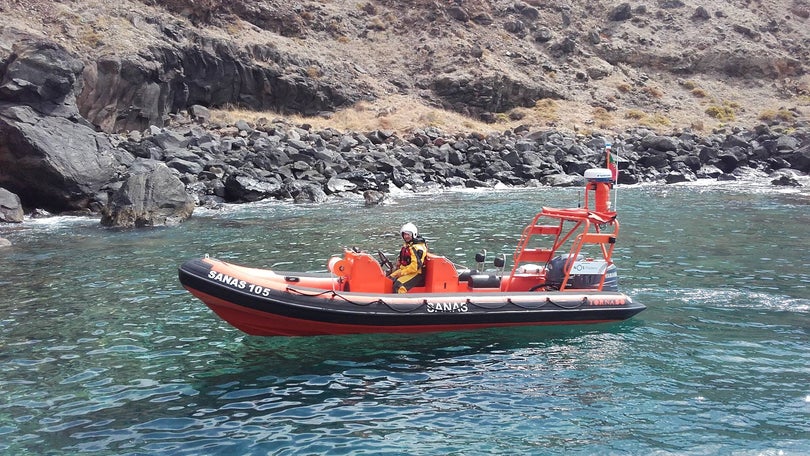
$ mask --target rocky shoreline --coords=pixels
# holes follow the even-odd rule
[[[744,177],[753,171],[772,176],[775,185],[798,185],[795,177],[810,172],[810,128],[794,129],[790,132],[762,125],[751,131],[737,131],[700,136],[689,132],[670,137],[640,128],[610,138],[601,134],[579,135],[553,130],[534,131],[528,126],[486,136],[478,134],[450,135],[431,127],[403,136],[382,130],[343,133],[330,129],[314,130],[308,125],[291,125],[283,121],[260,120],[253,126],[242,120],[230,126],[213,126],[205,121],[204,107],[193,107],[197,121],[188,116],[177,116],[170,128],[152,128],[144,135],[137,133],[117,138],[112,143],[132,154],[135,161],[151,160],[164,163],[176,173],[198,205],[250,202],[269,198],[311,203],[323,202],[328,195],[344,193],[388,192],[392,187],[414,192],[453,187],[482,188],[497,186],[580,186],[585,169],[604,165],[604,149],[606,142],[612,143],[620,167],[619,184],[633,184],[643,182],[680,183],[704,179],[732,180]]]
[[[281,120],[259,120],[254,126],[243,120],[226,126],[207,123],[207,109],[197,105],[190,111],[195,115],[176,115],[170,127],[150,127],[147,131],[118,135],[103,135],[115,151],[117,173],[102,186],[103,194],[79,195],[88,200],[87,211],[110,213],[122,198],[115,198],[133,176],[148,174],[153,177],[164,166],[170,170],[156,193],[166,195],[177,179],[196,206],[215,206],[221,203],[241,203],[269,199],[291,199],[297,203],[320,203],[333,194],[352,192],[381,197],[393,187],[414,192],[456,187],[481,188],[500,186],[580,186],[584,170],[604,165],[604,144],[611,141],[620,166],[619,184],[657,182],[669,184],[704,179],[733,180],[747,177],[754,171],[772,177],[774,185],[800,185],[795,178],[810,173],[810,128],[782,129],[762,125],[751,131],[737,131],[700,136],[693,133],[661,135],[641,127],[613,137],[598,135],[579,135],[553,130],[533,131],[529,126],[486,136],[478,134],[451,135],[430,127],[402,137],[388,130],[342,133],[332,129],[315,130],[307,125],[293,125]],[[105,224],[127,226],[126,222]]]
[[[620,184],[647,182],[675,183],[706,179],[738,179],[755,172],[771,176],[774,185],[800,185],[796,178],[810,173],[810,125],[804,122],[758,126],[750,130],[732,129],[705,134],[686,132],[664,135],[640,127],[609,137],[599,133],[581,134],[523,126],[497,134],[449,134],[430,127],[401,136],[391,131],[345,132],[265,119],[224,125],[212,124],[207,108],[196,105],[167,119],[166,126],[120,134],[100,132],[80,114],[75,101],[81,82],[81,65],[62,49],[46,43],[34,43],[5,63],[0,84],[0,215],[1,222],[21,222],[25,211],[101,213],[104,226],[139,227],[179,223],[191,216],[195,207],[273,199],[289,199],[301,203],[319,203],[332,194],[362,193],[370,204],[380,201],[391,188],[417,192],[451,187],[538,186],[580,186],[584,170],[604,164],[604,143],[611,142],[619,157]]]

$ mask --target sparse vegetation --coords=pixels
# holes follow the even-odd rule
[[[97,48],[101,46],[103,42],[103,37],[101,34],[91,27],[84,27],[79,34],[79,38],[82,44],[91,48]]]
[[[660,127],[669,127],[672,123],[668,117],[664,115],[659,113],[654,114],[641,120],[641,124],[647,126],[655,128]]]
[[[689,91],[695,98],[705,98],[709,96],[708,92],[704,88],[700,87],[697,82],[690,80],[685,81],[680,81],[680,86]]]
[[[614,126],[615,124],[613,117],[609,111],[603,107],[598,107],[593,109],[592,115],[595,125],[599,128],[604,129],[608,129]]]
[[[646,86],[641,89],[641,92],[648,95],[653,98],[658,99],[662,98],[663,96],[663,92],[660,88],[653,86]]]
[[[711,117],[721,121],[734,120],[734,112],[723,106],[712,105],[708,107],[704,112]]]
[[[736,117],[736,113],[740,107],[739,103],[726,101],[721,104],[715,104],[708,107],[704,112],[711,117],[723,122],[735,121]]]
[[[667,127],[673,124],[671,120],[665,115],[658,113],[648,114],[642,111],[635,109],[630,109],[625,114],[625,118],[630,119],[641,125],[653,128]]]
[[[697,87],[696,87],[691,90],[692,95],[698,98],[704,98],[708,96],[708,94],[704,89]]]
[[[145,4],[153,6],[161,6],[172,12],[182,15],[195,23],[209,24],[218,15],[230,12],[231,2],[227,0],[140,0]]]
[[[632,110],[628,110],[625,114],[625,118],[629,119],[638,120],[644,119],[647,115],[645,113],[639,110],[635,109],[630,109]]]
[[[548,121],[554,121],[559,120],[557,102],[552,99],[539,99],[535,104],[534,111],[537,116]]]
[[[373,17],[370,22],[368,26],[368,28],[373,30],[382,31],[386,29],[386,25],[381,18],[377,17]]]
[[[377,13],[377,8],[373,3],[367,2],[366,3],[360,4],[357,5],[358,9],[359,9],[365,12],[366,14],[371,15],[376,15]]]
[[[495,119],[497,123],[502,123],[500,124],[508,123],[510,119],[509,120],[509,116],[505,113],[498,113],[495,115]]]
[[[320,77],[321,75],[321,71],[318,67],[314,66],[308,66],[306,70],[306,74],[309,78],[316,79]]]
[[[785,122],[793,120],[795,118],[795,114],[791,111],[783,108],[779,108],[781,109],[775,110],[771,109],[763,111],[758,117],[758,119],[767,122],[773,122],[780,121]]]

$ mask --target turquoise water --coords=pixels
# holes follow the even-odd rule
[[[523,224],[543,205],[576,206],[579,194],[577,189],[506,190],[395,196],[393,204],[367,209],[354,197],[313,207],[269,202],[198,213],[181,227],[136,231],[104,230],[95,219],[61,217],[0,228],[14,246],[0,252],[0,454],[208,454],[293,455],[316,454],[538,454],[810,454],[810,191],[730,184],[718,186],[638,186],[619,190],[621,233],[616,255],[622,289],[649,308],[628,322],[604,326],[504,329],[464,333],[256,339],[234,330],[178,286],[175,269],[184,259],[207,254],[240,263],[291,270],[324,270],[328,257],[348,246],[396,251],[398,226],[409,220],[416,222],[434,250],[468,266],[479,249],[511,254]]]

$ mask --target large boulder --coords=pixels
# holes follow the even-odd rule
[[[114,149],[105,136],[98,133],[79,115],[75,100],[75,93],[81,86],[79,75],[82,65],[78,59],[53,43],[23,40],[13,46],[13,52],[0,67],[0,162],[0,185],[20,195],[24,206],[41,207],[53,212],[99,208],[104,202],[102,188],[116,176],[118,162]]]
[[[253,202],[282,195],[283,184],[278,179],[269,178],[265,182],[245,174],[235,173],[230,175],[226,178],[224,183],[226,200],[230,202]]]
[[[171,169],[161,162],[150,160],[137,160],[131,169],[130,174],[119,189],[111,197],[108,205],[102,210],[101,225],[129,228],[175,225],[191,217],[195,206],[194,199],[186,193],[184,185]]]
[[[810,172],[810,144],[796,150],[791,153],[786,154],[785,158],[787,162],[789,162],[792,168],[806,173]]]
[[[284,191],[292,197],[295,203],[321,203],[327,200],[327,196],[321,187],[310,182],[298,181],[293,181],[284,185]]]
[[[11,54],[0,68],[3,72],[0,79],[0,101],[29,105],[42,113],[66,116],[79,114],[75,102],[75,89],[81,90],[81,80],[79,76],[83,68],[83,62],[55,43],[33,39],[22,39],[13,45]]]
[[[23,221],[24,213],[20,199],[17,195],[1,187],[0,188],[0,222],[19,223]]]

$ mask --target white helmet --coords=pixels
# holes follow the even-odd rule
[[[417,237],[418,233],[417,227],[412,223],[411,224],[410,222],[405,224],[401,227],[400,232],[401,235],[405,233],[406,232],[410,233],[413,238]]]

